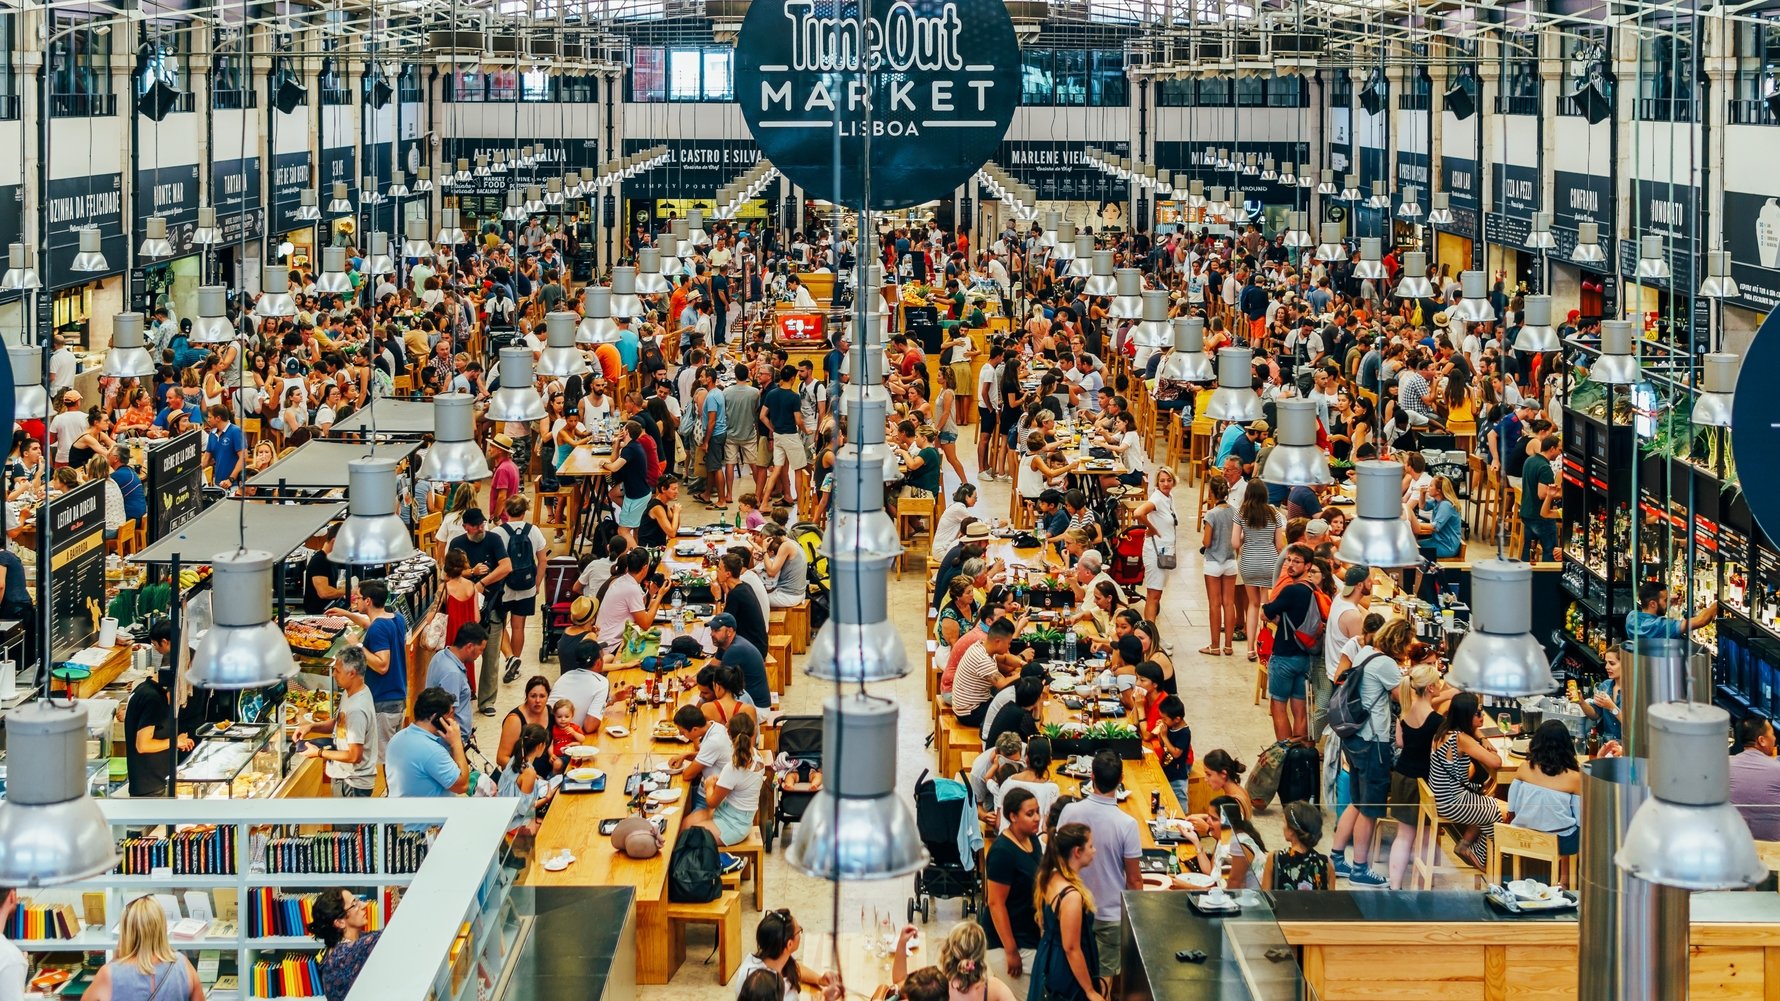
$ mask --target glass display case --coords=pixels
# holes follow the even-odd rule
[[[289,748],[284,727],[268,723],[233,723],[220,731],[216,723],[200,729],[196,746],[176,767],[174,779],[176,797],[182,799],[237,799],[270,797],[288,773]]]

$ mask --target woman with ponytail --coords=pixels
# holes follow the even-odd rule
[[[939,947],[938,968],[945,980],[948,990],[948,1001],[1016,1001],[1013,991],[989,971],[986,958],[987,938],[981,926],[973,921],[961,921],[953,926]],[[894,954],[891,982],[901,984],[908,976],[908,943],[918,933],[918,929],[911,925],[904,927]]]
[[[1099,965],[1098,949],[1094,935],[1094,911],[1091,896],[1078,873],[1094,859],[1095,850],[1090,829],[1083,824],[1062,824],[1052,832],[1035,883],[1035,903],[1041,910],[1043,931],[1034,961],[1029,1001],[1106,1001],[1102,983],[1094,977]]]

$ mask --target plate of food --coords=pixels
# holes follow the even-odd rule
[[[1210,875],[1196,872],[1185,872],[1177,874],[1173,877],[1175,885],[1182,889],[1200,891],[1209,890],[1217,885],[1217,879]]]
[[[618,725],[606,726],[604,733],[617,739],[629,736],[630,732],[626,727]]]
[[[656,723],[652,729],[652,737],[656,740],[673,741],[682,743],[687,742],[678,727],[671,722],[665,720]]]
[[[703,542],[696,540],[678,541],[673,548],[673,554],[678,557],[691,557],[703,555],[707,550]]]
[[[1063,694],[1075,693],[1080,685],[1080,678],[1072,675],[1065,675],[1054,678],[1049,686],[1052,693]]]
[[[601,769],[590,767],[578,767],[569,769],[566,773],[566,778],[571,781],[591,783],[603,778],[605,773]]]
[[[599,754],[599,749],[596,745],[580,744],[573,744],[565,747],[563,751],[564,756],[572,760],[591,759]]]
[[[681,790],[672,788],[660,788],[652,791],[648,794],[649,801],[656,803],[671,803],[677,801],[681,795]]]

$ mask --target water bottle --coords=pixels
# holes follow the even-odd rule
[[[1064,659],[1068,662],[1074,664],[1077,659],[1077,636],[1072,626],[1065,632],[1064,643]]]
[[[677,619],[681,618],[681,613],[684,603],[684,598],[680,588],[676,587],[671,590],[671,600],[672,618]]]

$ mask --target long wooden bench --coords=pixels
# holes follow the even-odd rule
[[[756,826],[742,843],[723,847],[722,851],[746,859],[749,867],[736,875],[746,874],[753,882],[753,905],[757,912],[764,910],[764,864],[765,848],[761,833]]]
[[[726,889],[717,900],[706,903],[665,903],[664,911],[672,936],[670,944],[676,967],[685,959],[685,927],[694,924],[708,924],[716,927],[719,959],[717,977],[718,984],[728,984],[739,968],[742,954],[741,895],[739,891]]]

